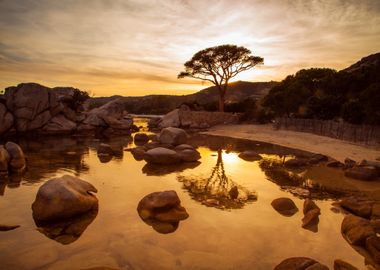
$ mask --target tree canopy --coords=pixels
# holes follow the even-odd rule
[[[262,64],[264,60],[262,57],[251,55],[251,51],[245,47],[226,44],[228,45],[223,45],[207,48],[198,52],[188,61],[184,64],[185,68],[185,71],[179,73],[178,78],[188,77],[211,82],[218,88],[220,97],[219,102],[219,110],[224,112],[224,99],[228,86],[229,81],[239,73],[250,69],[258,64]]]

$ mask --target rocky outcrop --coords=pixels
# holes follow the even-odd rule
[[[78,89],[67,87],[50,88],[34,83],[23,83],[16,86],[6,88],[4,96],[0,104],[0,135],[16,133],[20,134],[33,132],[33,134],[57,134],[77,132],[84,133],[93,133],[99,130],[109,133],[130,133],[133,125],[133,121],[126,113],[123,102],[118,99],[112,101],[96,109],[84,113],[77,93],[82,92]]]
[[[163,128],[170,127],[193,128],[197,129],[208,128],[220,124],[228,124],[237,123],[239,120],[239,116],[235,114],[222,112],[195,111],[190,110],[184,106],[174,110],[165,115],[162,119],[152,121],[150,128],[151,127],[156,127]]]
[[[274,200],[273,200],[271,204],[274,209],[281,214],[285,216],[291,216],[298,212],[298,209],[294,202],[291,199],[287,198],[278,198]]]
[[[321,264],[314,260],[310,258],[304,257],[293,257],[284,260],[273,269],[276,270],[328,270],[330,269],[326,266]]]
[[[171,190],[171,191],[156,192],[146,195],[139,203],[137,209],[139,215],[143,221],[154,228],[157,232],[162,233],[170,233],[175,231],[178,227],[179,222],[188,218],[189,216],[185,208],[181,206],[180,199],[175,191]]]
[[[98,207],[98,199],[91,193],[96,193],[97,189],[89,183],[73,176],[65,175],[61,177],[49,180],[40,187],[36,196],[34,203],[32,204],[33,218],[38,221],[54,221],[73,217],[85,213]]]

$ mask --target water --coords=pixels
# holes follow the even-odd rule
[[[289,192],[289,188],[281,188],[277,182],[266,175],[259,161],[248,162],[238,158],[238,152],[245,149],[254,149],[263,154],[265,160],[280,161],[302,153],[272,145],[251,143],[223,138],[196,136],[191,142],[198,147],[202,157],[199,164],[165,168],[146,166],[145,161],[136,161],[130,152],[122,150],[134,146],[129,137],[115,138],[104,141],[119,150],[117,156],[103,164],[96,155],[96,147],[101,141],[91,138],[46,138],[42,140],[24,140],[19,142],[28,157],[28,172],[22,177],[13,177],[0,183],[0,202],[1,224],[22,226],[12,231],[0,232],[0,269],[86,269],[100,266],[123,269],[270,269],[286,258],[296,256],[306,256],[332,267],[334,259],[344,259],[360,269],[365,269],[363,258],[350,247],[341,235],[340,230],[343,214],[331,210],[333,200],[318,193],[316,203],[322,209],[317,233],[301,228],[303,199]],[[51,239],[37,229],[32,216],[31,205],[40,186],[47,180],[64,174],[75,175],[93,184],[98,190],[99,212],[74,222],[76,236],[71,239]],[[141,220],[136,210],[138,202],[148,193],[175,189],[190,217],[180,222],[176,232],[161,235]],[[290,197],[301,211],[290,217],[282,216],[272,208],[271,201],[279,197]],[[218,205],[209,206],[203,205],[222,196],[231,185],[237,185],[248,194],[257,195],[257,199],[240,198],[238,203],[224,198]],[[205,188],[206,181],[214,183]],[[295,171],[294,175],[306,173]],[[50,232],[54,234],[54,227]]]

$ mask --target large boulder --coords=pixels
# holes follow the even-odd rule
[[[367,238],[366,241],[365,245],[366,249],[371,256],[374,261],[378,264],[380,264],[380,237],[376,236],[371,236]]]
[[[157,147],[149,150],[144,153],[144,159],[147,163],[158,164],[167,164],[165,165],[173,164],[181,162],[181,157],[174,151],[173,150],[161,147]]]
[[[155,125],[158,121],[159,122],[158,126],[161,128],[176,127],[180,127],[181,124],[179,114],[179,109],[175,109],[164,116],[159,120],[154,120],[155,121],[154,123]],[[153,127],[153,123],[151,124]],[[151,121],[153,122],[153,120]]]
[[[85,124],[100,127],[107,127],[107,126],[118,129],[118,128],[122,129],[123,128],[128,128],[132,125],[132,121],[124,121],[125,110],[124,101],[120,98],[111,101],[98,108],[94,108],[89,113],[88,111],[86,119],[82,122]]]
[[[293,257],[284,260],[273,269],[276,270],[328,270],[330,269],[326,266],[321,264],[314,260],[310,258],[304,257]]]
[[[369,220],[359,217],[352,215],[347,215],[342,222],[341,227],[341,231],[344,236],[349,243],[353,245],[363,245],[364,247],[366,239],[371,236],[376,236],[374,229],[371,225]]]
[[[59,114],[54,117],[43,127],[43,131],[47,133],[69,133],[75,130],[77,126],[76,127],[76,123],[68,119],[63,115]]]
[[[23,151],[19,145],[13,142],[7,142],[5,145],[5,149],[6,149],[9,155],[9,169],[14,172],[22,172],[25,170],[26,166],[26,160]]]
[[[373,166],[356,166],[346,170],[345,175],[347,177],[359,180],[370,181],[374,180],[377,178],[378,172],[377,174],[377,169]]]
[[[50,91],[50,88],[34,83],[28,83],[26,84],[20,84],[15,87],[7,87],[5,93],[6,105],[8,109],[12,113],[15,118],[15,127],[19,132],[23,132],[38,129],[45,125],[51,118],[54,114],[60,111],[56,109],[59,105],[55,93]]]
[[[170,233],[176,230],[180,221],[188,218],[189,216],[185,208],[181,206],[180,199],[175,191],[171,190],[171,191],[156,192],[146,195],[139,203],[137,209],[139,215],[144,222],[151,226],[157,231],[161,233]]]
[[[0,144],[0,174],[3,173],[8,173],[8,164],[10,160],[10,157],[7,151],[2,144],[1,146]]]
[[[91,193],[96,193],[97,189],[91,184],[78,178],[67,175],[61,177],[50,179],[40,187],[37,193],[35,201],[32,205],[33,217],[36,221],[52,221],[69,218],[85,213],[98,207],[98,199]]]
[[[176,145],[185,144],[187,140],[187,133],[182,129],[172,127],[168,127],[161,130],[159,137],[159,139],[160,143],[167,144]]]
[[[291,199],[287,198],[278,198],[274,200],[273,200],[271,204],[274,209],[281,214],[285,216],[291,216],[295,214],[298,210],[297,206],[295,204]]]
[[[14,120],[13,116],[1,102],[0,105],[0,124],[1,122],[0,129],[0,135],[1,135],[10,129],[13,125]]]

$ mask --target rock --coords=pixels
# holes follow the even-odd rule
[[[159,117],[153,117],[155,118],[150,118],[148,122],[148,128],[156,128],[158,127],[161,120],[161,118]]]
[[[309,227],[310,226],[317,225],[319,222],[320,209],[312,209],[306,213],[302,219],[302,227],[305,228]]]
[[[375,180],[377,177],[377,171],[375,167],[371,166],[361,166],[359,167],[355,167],[347,169],[345,173],[345,176],[351,178],[359,180],[370,181]]]
[[[230,198],[235,200],[236,199],[238,198],[239,192],[238,188],[239,187],[235,186],[233,187],[229,190],[229,194]]]
[[[110,145],[102,143],[98,146],[97,153],[98,155],[102,154],[103,155],[107,155],[112,156],[114,152],[113,151]]]
[[[310,199],[308,199],[308,198],[304,200],[303,209],[303,214],[305,214],[310,211],[316,209],[320,210],[320,209],[315,203],[315,202]]]
[[[333,160],[335,161],[332,161],[326,164],[328,165],[325,166],[329,167],[333,167],[335,168],[340,167],[344,167],[344,164],[339,161]]]
[[[156,147],[158,148],[151,149],[145,152],[144,155],[144,159],[147,163],[160,164],[173,164],[178,163],[181,161],[181,157],[174,151],[166,148],[160,147]]]
[[[5,148],[9,154],[10,160],[8,164],[10,170],[14,172],[20,173],[24,171],[26,168],[26,161],[25,156],[21,148],[18,144],[12,142],[8,142],[5,144]]]
[[[341,229],[342,233],[345,237],[348,242],[352,245],[364,245],[367,238],[375,235],[375,232],[369,221],[363,218],[359,217],[350,214],[346,216],[342,222]]]
[[[295,204],[291,199],[287,198],[278,198],[274,200],[273,200],[271,204],[274,209],[281,214],[285,216],[291,216],[295,214],[298,210],[297,206]]]
[[[0,224],[0,231],[8,231],[13,230],[21,226],[19,225],[6,225]]]
[[[128,131],[129,134],[131,129],[133,124],[133,120],[129,118],[122,118],[120,119],[112,118],[112,116],[103,116],[103,119],[107,125],[111,128],[115,130],[122,130]],[[121,133],[119,131],[117,132]]]
[[[287,167],[292,168],[296,168],[306,166],[308,165],[308,160],[303,158],[293,158],[295,159],[290,159],[286,161],[285,161],[284,165]]]
[[[243,151],[245,152],[241,152],[239,155],[240,158],[247,161],[254,161],[261,160],[262,158],[259,154],[253,151]]]
[[[313,154],[309,160],[309,163],[312,164],[316,164],[320,162],[328,161],[328,157],[324,155],[320,154],[314,154],[314,156]]]
[[[171,190],[171,191],[156,192],[149,194],[142,199],[139,203],[137,209],[138,213],[142,220],[153,227],[157,231],[161,233],[169,233],[174,231],[177,229],[179,221],[189,218],[185,208],[181,206],[179,197],[175,191]]]
[[[337,258],[334,262],[334,270],[360,270],[350,264],[342,260],[338,259]]]
[[[182,161],[189,162],[193,162],[198,161],[201,157],[200,153],[197,150],[193,149],[187,149],[177,152]]]
[[[187,140],[187,136],[186,132],[182,129],[170,127],[169,127],[161,130],[159,137],[159,139],[160,143],[169,144],[176,146],[176,145],[185,144]]]
[[[0,135],[1,135],[7,131],[12,127],[14,122],[14,118],[13,116],[1,102],[0,104],[0,124],[1,122],[0,129]]]
[[[129,121],[123,124],[122,120],[124,116],[125,107],[124,106],[123,100],[120,98],[111,101],[98,108],[93,109],[87,113],[87,117],[83,123],[95,126],[102,126],[104,127],[109,126],[113,128],[120,129],[125,128],[124,124],[125,126],[132,123]]]
[[[8,173],[8,164],[10,160],[10,157],[7,151],[2,144],[1,146],[0,144],[0,173],[4,173],[4,172]]]
[[[61,177],[50,179],[40,187],[37,193],[35,201],[32,205],[33,217],[36,221],[51,221],[61,219],[70,218],[97,208],[98,206],[98,200],[92,193],[96,193],[97,189],[89,183],[73,176],[65,175]]]
[[[162,119],[160,119],[158,126],[161,128],[176,127],[180,127],[181,124],[179,114],[179,109],[175,109],[162,117]]]
[[[371,219],[370,222],[371,225],[377,234],[380,234],[380,219]]]
[[[318,269],[323,270],[327,270],[329,269],[325,266],[310,258],[304,257],[293,257],[284,260],[273,269],[276,270],[316,270]]]
[[[194,149],[194,147],[190,145],[186,144],[179,144],[181,145],[177,145],[174,149],[176,151],[180,151],[190,149],[190,150]]]
[[[380,264],[380,237],[376,236],[371,236],[367,238],[365,244],[366,249],[371,256],[374,261],[378,264]]]
[[[43,128],[44,131],[48,133],[68,133],[74,131],[76,128],[76,123],[67,119],[64,115],[60,114],[59,114],[54,117],[50,119],[50,120]]]
[[[380,162],[378,161],[373,161],[363,160],[361,161],[359,166],[370,166],[375,167],[378,173],[378,176],[380,176]]]
[[[344,161],[345,168],[351,168],[355,166],[356,165],[356,161],[353,160],[349,158],[346,158]]]
[[[142,142],[144,143],[149,141],[149,138],[147,134],[143,133],[136,133],[134,136],[134,141],[137,142]]]
[[[137,147],[132,149],[131,148],[131,152],[135,160],[139,161],[144,159],[144,157],[145,151],[143,147]]]
[[[341,200],[340,205],[343,208],[356,215],[361,217],[368,218],[371,216],[372,208],[372,204],[366,201],[360,201],[357,199],[353,197],[348,197],[350,198],[345,198]]]

